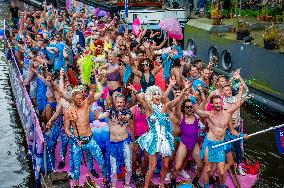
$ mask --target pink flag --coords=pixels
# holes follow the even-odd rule
[[[66,0],[66,8],[69,12],[71,9],[71,0]]]
[[[139,25],[140,27],[140,22],[139,18],[136,18],[133,22],[132,27],[132,31],[133,33],[136,37],[139,36],[140,32]]]

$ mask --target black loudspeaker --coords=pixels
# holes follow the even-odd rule
[[[173,8],[175,9],[179,8],[179,4],[177,2],[173,2],[172,5]]]

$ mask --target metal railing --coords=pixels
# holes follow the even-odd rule
[[[14,101],[15,101],[20,118],[23,128],[25,132],[26,141],[28,146],[28,154],[32,161],[36,184],[35,187],[40,187],[40,171],[43,170],[42,167],[43,161],[46,160],[43,156],[44,148],[44,140],[40,124],[38,120],[37,115],[34,108],[27,91],[23,84],[23,79],[11,46],[8,45],[8,40],[6,35],[6,31],[10,29],[5,19],[4,22],[4,35],[3,39],[4,43],[4,48],[5,56],[8,62],[9,70],[9,77],[14,97]]]

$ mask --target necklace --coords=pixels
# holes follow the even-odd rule
[[[190,118],[187,116],[185,116],[185,120],[186,124],[191,125],[192,123],[191,124],[192,119],[190,116]]]

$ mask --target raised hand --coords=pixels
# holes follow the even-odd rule
[[[234,72],[233,73],[233,78],[237,80],[241,78],[240,75],[240,69],[238,69]]]
[[[60,72],[60,77],[63,77],[65,75],[64,70],[65,69],[61,69]]]
[[[51,121],[48,121],[47,125],[46,123],[46,128],[49,129],[51,127],[52,123]]]
[[[176,80],[174,76],[172,76],[171,78],[170,76],[169,85],[172,86],[176,84]]]
[[[136,92],[136,91],[133,85],[129,84],[129,86],[127,86],[128,89],[134,92]]]

